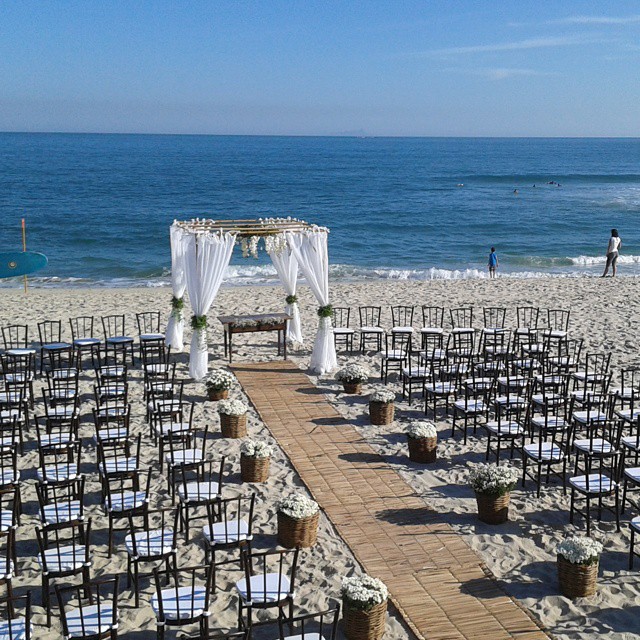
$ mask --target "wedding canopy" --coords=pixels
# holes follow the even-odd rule
[[[329,303],[327,229],[291,218],[269,218],[248,220],[223,220],[195,219],[188,221],[175,221],[170,229],[172,264],[172,284],[173,294],[172,311],[166,331],[166,343],[176,351],[183,350],[184,314],[183,292],[187,291],[193,314],[192,319],[193,332],[190,353],[190,375],[197,380],[204,378],[208,367],[207,336],[207,314],[219,290],[236,243],[240,243],[244,257],[257,256],[259,242],[263,240],[266,251],[270,257],[287,296],[285,312],[292,317],[287,330],[287,339],[294,343],[303,343],[296,292],[299,269],[306,279],[319,304],[319,324],[309,366],[314,373],[323,374],[335,368],[337,363],[331,321],[331,307]]]

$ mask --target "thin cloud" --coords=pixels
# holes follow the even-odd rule
[[[488,68],[478,70],[477,74],[490,80],[499,81],[516,77],[539,77],[557,75],[556,73],[548,72],[543,72],[538,70],[526,68]]]
[[[577,15],[555,20],[547,21],[547,24],[565,24],[588,25],[621,25],[636,24],[640,23],[640,15],[635,15],[623,17],[591,16]]]
[[[558,37],[548,37],[532,38],[516,41],[491,44],[444,48],[423,52],[415,55],[460,55],[482,53],[487,53],[511,51],[572,46],[596,42],[596,40],[582,36],[562,36]]]

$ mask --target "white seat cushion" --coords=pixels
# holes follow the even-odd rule
[[[251,601],[255,603],[272,603],[280,601],[284,599],[289,595],[290,585],[288,577],[277,573],[268,573],[252,576],[250,579]],[[246,579],[242,579],[236,583],[236,587],[243,601],[248,601],[248,595]]]
[[[599,411],[578,411],[573,413],[572,418],[574,421],[583,424],[599,422],[605,422],[607,419],[607,415]]]
[[[420,329],[421,333],[431,335],[441,335],[444,333],[444,329],[441,327],[423,327]]]
[[[429,393],[434,394],[448,395],[454,392],[456,387],[454,383],[450,381],[446,381],[424,386],[425,390]]]
[[[140,341],[147,341],[154,340],[158,341],[160,340],[164,340],[165,336],[164,334],[160,333],[151,333],[147,334],[141,334],[139,337]]]
[[[622,445],[634,451],[640,450],[640,438],[636,436],[626,436],[621,439]]]
[[[624,473],[625,477],[634,483],[640,484],[640,467],[634,467],[625,469]]]
[[[100,429],[93,437],[94,442],[103,441],[123,440],[127,438],[129,434],[129,430],[125,427],[109,427],[105,429]]]
[[[182,433],[188,431],[191,427],[189,423],[169,422],[164,422],[160,423],[154,423],[154,431],[156,435],[161,436],[170,434],[175,434]]]
[[[186,499],[185,496],[185,488],[183,484],[178,487],[178,494],[180,499],[187,502],[194,502],[212,500],[220,495],[220,485],[218,481],[210,481],[208,482],[189,482],[186,486]]]
[[[384,333],[384,329],[382,327],[368,326],[362,326],[360,329],[361,333]]]
[[[56,465],[46,466],[42,469],[37,469],[37,478],[42,482],[50,482],[54,483],[77,478],[78,474],[78,468],[76,463],[61,463]]]
[[[42,516],[45,524],[49,524],[64,523],[81,519],[82,509],[79,499],[66,502],[54,503],[44,506]]]
[[[635,516],[630,522],[630,526],[635,530],[640,532],[640,516]]]
[[[135,541],[137,554],[140,558],[167,555],[175,551],[174,544],[174,531],[169,527],[164,529],[160,529],[135,533]],[[125,537],[125,546],[128,554],[134,556],[133,540],[130,534]]]
[[[539,443],[530,443],[524,446],[524,454],[535,460],[539,460],[545,462],[557,462],[562,461],[565,457],[561,448],[557,445],[550,442],[544,442],[540,445]]]
[[[567,331],[561,330],[549,330],[547,329],[542,332],[543,337],[549,337],[557,339],[561,339],[566,338],[568,334]]]
[[[45,558],[48,570],[52,573],[58,573],[81,569],[85,564],[85,547],[80,545],[70,545],[58,548],[53,548],[45,550]],[[39,563],[43,566],[42,557],[38,556]]]
[[[133,338],[128,336],[113,336],[106,339],[107,344],[120,344],[131,343],[133,342]]]
[[[124,406],[101,407],[95,412],[99,418],[116,418],[126,416],[128,408]]]
[[[205,612],[206,594],[206,587],[195,585],[193,586],[163,589],[160,593],[163,609],[165,619],[172,620],[195,618],[203,616]],[[158,597],[156,593],[151,600],[151,605],[154,612],[159,616]]]
[[[7,349],[6,353],[11,355],[20,356],[27,356],[31,354],[36,355],[37,350],[33,348],[12,348],[8,350]]]
[[[481,400],[477,399],[470,399],[466,400],[459,400],[454,402],[454,406],[457,410],[468,413],[480,413],[485,411],[486,407],[485,403]]]
[[[288,636],[285,636],[283,640],[326,640],[321,634],[315,633],[305,632],[304,634],[300,634]]]
[[[502,437],[517,437],[524,434],[524,429],[521,425],[514,421],[509,421],[503,422],[491,421],[485,424],[486,429],[494,434],[499,435]]]
[[[49,350],[51,351],[67,349],[71,348],[71,344],[64,342],[57,342],[53,343],[50,343],[42,345],[43,350]]]
[[[18,618],[13,618],[10,623],[7,621],[0,622],[0,640],[24,640],[26,637],[26,621],[20,617]],[[31,627],[31,637],[33,637],[33,630]]]
[[[640,415],[640,409],[634,409],[633,414],[631,409],[622,409],[620,410],[616,410],[615,413],[618,417],[626,422],[635,422]]]
[[[561,430],[567,428],[568,426],[567,422],[561,416],[534,416],[531,421],[532,425],[538,429],[557,430]]]
[[[148,501],[146,492],[142,491],[123,491],[125,492],[113,494],[111,497],[111,512],[120,512],[143,507]],[[109,509],[107,501],[105,504],[108,512]]]
[[[355,330],[351,328],[341,327],[334,327],[332,332],[336,335],[351,335],[355,333]]]
[[[20,481],[20,471],[18,470],[14,472],[12,468],[2,470],[0,477],[0,486],[5,486],[14,484]]]
[[[164,363],[150,363],[145,366],[145,371],[150,374],[154,374],[156,375],[166,373],[168,370],[168,365]]]
[[[78,338],[73,341],[73,345],[80,347],[97,345],[101,344],[101,340],[99,338],[83,337],[82,338]]]
[[[591,452],[595,454],[604,454],[611,453],[613,449],[612,445],[606,440],[599,438],[594,438],[593,440],[585,439],[577,439],[574,441],[574,445],[577,450],[585,452]]]
[[[213,545],[222,545],[235,543],[249,538],[249,528],[247,522],[243,520],[230,520],[226,522],[219,522],[204,526],[202,531],[205,538]]]
[[[111,366],[105,366],[101,367],[99,371],[101,376],[106,378],[123,377],[125,372],[125,367],[116,365]]]
[[[106,459],[102,465],[102,472],[106,475],[129,472],[137,470],[138,466],[138,460],[134,457],[126,457],[118,457]]]
[[[194,464],[203,460],[202,451],[198,449],[186,449],[188,450],[170,452],[165,456],[166,462],[170,465]]]
[[[488,335],[497,335],[502,334],[506,332],[506,329],[502,327],[487,327],[482,329],[482,333]]]
[[[66,617],[68,628],[70,638],[77,637],[84,637],[93,636],[107,632],[113,627],[113,610],[112,606],[102,602],[99,611],[97,605],[89,605],[73,609],[67,612]]]
[[[65,447],[73,441],[73,434],[68,431],[58,431],[47,434],[42,434],[40,437],[40,446],[45,447]]]
[[[610,493],[617,487],[616,483],[607,476],[599,474],[591,474],[588,476],[584,475],[573,477],[569,479],[570,485],[583,493],[595,494],[602,493]]]
[[[429,371],[426,367],[415,367],[411,369],[403,368],[402,373],[404,377],[411,378],[424,378],[428,375]]]
[[[515,330],[515,334],[519,336],[525,335],[529,335],[537,333],[538,329],[534,328],[526,327],[517,327]]]
[[[394,333],[412,333],[414,332],[414,328],[410,326],[394,326],[396,327],[392,327],[391,332]]]

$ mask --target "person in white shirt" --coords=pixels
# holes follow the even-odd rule
[[[604,277],[607,275],[610,265],[612,268],[612,277],[615,277],[617,270],[617,261],[619,254],[619,250],[622,244],[617,229],[611,229],[611,237],[610,237],[606,255],[606,264],[603,275],[600,277]]]

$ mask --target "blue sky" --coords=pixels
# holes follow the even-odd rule
[[[533,1],[371,0],[210,1],[4,0],[0,5],[0,131],[29,131],[328,135],[543,136],[639,136],[640,130],[640,2]]]

